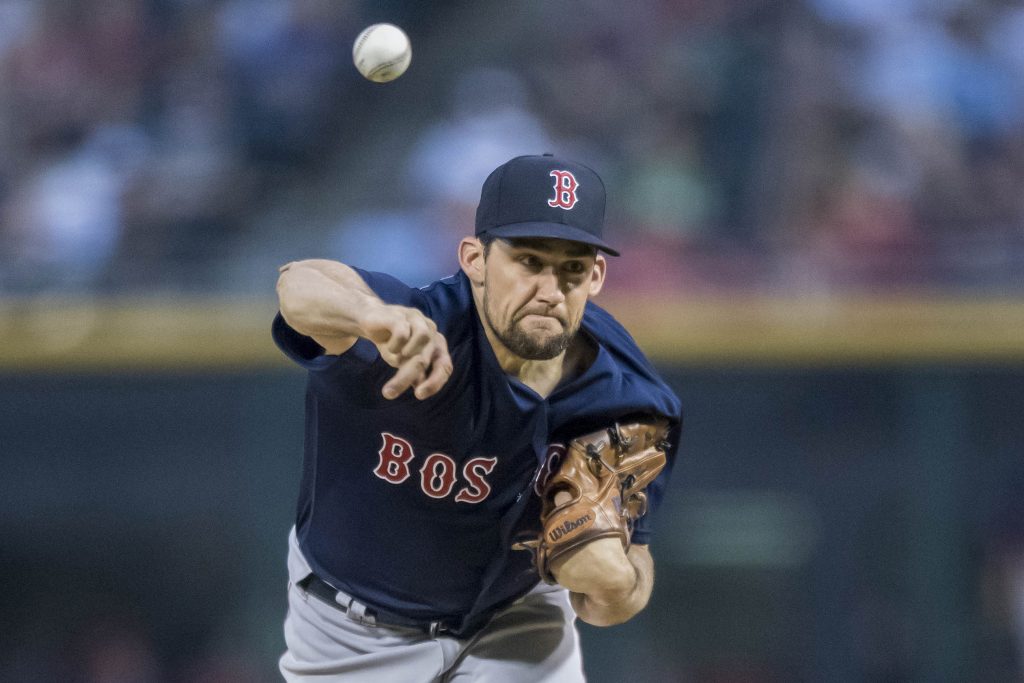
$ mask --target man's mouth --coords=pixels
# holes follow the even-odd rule
[[[545,320],[553,321],[559,323],[563,328],[566,323],[556,316],[540,313],[527,313],[519,316],[518,322],[522,322],[530,318],[539,318]]]

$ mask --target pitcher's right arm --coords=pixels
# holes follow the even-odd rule
[[[381,391],[386,398],[393,399],[412,387],[417,398],[424,399],[438,392],[452,373],[452,366],[445,339],[438,331],[435,323],[417,309],[384,303],[351,267],[336,261],[313,259],[288,263],[280,268],[277,289],[281,316],[294,330],[313,339],[330,355],[339,355],[348,351],[361,336],[374,343],[384,361],[398,370]]]

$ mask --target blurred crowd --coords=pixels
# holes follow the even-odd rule
[[[610,274],[635,287],[686,291],[740,288],[805,291],[857,288],[930,288],[1019,293],[1024,274],[1024,124],[1024,7],[999,0],[813,0],[781,4],[733,0],[644,3],[625,14],[616,2],[589,3],[589,12],[566,19],[559,3],[530,3],[533,14],[512,22],[505,39],[517,47],[514,73],[530,91],[535,124],[551,133],[556,146],[592,160],[608,179],[612,229],[625,254]],[[434,178],[463,151],[448,143],[431,170]],[[525,137],[519,125],[505,139],[506,147]]]
[[[231,262],[258,252],[267,233],[252,229],[296,187],[364,187],[372,174],[399,167],[401,179],[323,207],[328,222],[309,220],[309,242],[330,255],[422,280],[451,269],[453,258],[437,236],[466,232],[485,172],[513,155],[550,150],[589,161],[607,179],[611,233],[626,254],[614,272],[622,286],[660,290],[761,289],[796,291],[897,287],[1019,293],[1024,276],[1024,8],[1009,0],[805,0],[797,2],[662,0],[623,10],[617,1],[591,0],[584,11],[568,13],[562,3],[437,3],[429,14],[410,2],[370,3],[321,0],[89,0],[0,0],[0,286],[4,291],[218,289]],[[414,36],[416,59],[406,81],[408,108],[365,97],[350,62],[350,40],[366,22],[395,17]],[[460,35],[480,36],[453,49],[447,35],[457,21]],[[388,144],[388,132],[413,128],[407,145]],[[331,163],[336,158],[368,159],[365,165]],[[319,210],[308,196],[299,212]]]
[[[96,288],[102,291],[210,286],[204,278],[208,268],[222,266],[266,193],[304,173],[315,172],[335,109],[350,77],[346,43],[358,19],[359,4],[320,0],[192,2],[173,0],[92,0],[80,3],[44,0],[3,0],[0,4],[0,286],[9,291]]]

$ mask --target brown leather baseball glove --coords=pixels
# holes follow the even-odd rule
[[[552,561],[595,539],[614,536],[621,540],[624,549],[628,549],[634,523],[647,512],[646,488],[666,464],[668,420],[652,419],[620,424],[573,439],[568,446],[560,464],[556,463],[546,478],[538,479],[538,492],[541,497],[541,533],[538,539],[515,544],[516,549],[532,549],[539,575],[548,583],[556,583],[549,567]]]

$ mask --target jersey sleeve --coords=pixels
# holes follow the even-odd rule
[[[272,338],[280,350],[292,361],[309,371],[321,371],[330,368],[341,358],[372,363],[379,355],[375,346],[366,339],[359,339],[346,353],[339,356],[325,354],[325,349],[313,339],[294,330],[284,319],[279,311],[272,322]]]
[[[679,398],[644,354],[628,331],[609,313],[595,304],[589,303],[585,319],[589,327],[614,360],[616,372],[609,376],[609,384],[597,384],[604,389],[598,392],[591,391],[590,405],[595,415],[603,413],[605,418],[621,418],[632,412],[636,414],[657,414],[669,419],[671,423],[668,439],[670,445],[666,454],[666,465],[653,482],[647,487],[648,513],[637,520],[631,539],[634,544],[649,544],[661,502],[668,488],[679,449],[683,426],[683,408]]]
[[[666,457],[666,465],[656,478],[647,486],[648,508],[647,513],[636,521],[631,538],[632,543],[645,545],[650,543],[657,511],[660,506],[669,483],[679,447],[682,429],[682,419],[680,415],[679,421],[670,430],[668,439],[670,444]]]
[[[407,285],[389,274],[364,270],[353,266],[353,269],[379,298],[387,304],[406,306],[420,309],[427,314],[427,302],[421,290]]]
[[[321,371],[333,367],[341,357],[349,361],[360,361],[367,364],[375,361],[379,356],[377,349],[370,341],[361,338],[347,351],[339,356],[325,354],[325,349],[313,339],[294,330],[278,311],[272,325],[272,336],[275,343],[287,357],[309,371]],[[386,274],[352,268],[384,303],[418,308],[429,315],[427,303],[420,290],[408,286],[392,276]]]

